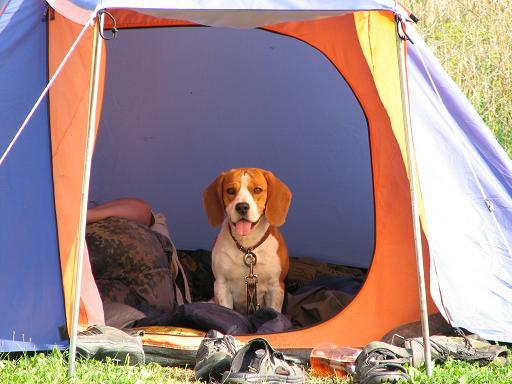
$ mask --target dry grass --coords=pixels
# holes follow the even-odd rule
[[[460,87],[509,154],[512,156],[512,2],[507,0],[409,0],[404,2],[420,20],[417,27],[446,70]]]

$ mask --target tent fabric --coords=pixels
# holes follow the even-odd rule
[[[395,23],[392,17],[394,1],[309,2],[295,7],[287,2],[265,1],[253,2],[246,13],[242,2],[209,2],[206,11],[202,2],[182,1],[171,10],[164,1],[145,2],[81,0],[52,0],[48,3],[57,10],[49,18],[49,25],[42,22],[45,4],[41,1],[11,0],[0,17],[0,113],[8,128],[0,132],[0,146],[5,147],[47,80],[71,45],[81,27],[99,7],[113,8],[119,14],[132,7],[148,25],[162,25],[164,18],[176,26],[178,15],[191,19],[186,22],[237,28],[259,25],[270,31],[305,43],[324,54],[351,88],[367,119],[373,187],[375,235],[374,253],[367,280],[359,293],[343,312],[326,322],[307,329],[267,336],[276,348],[311,347],[325,340],[347,345],[362,345],[401,324],[418,319],[419,311],[410,206],[409,182],[404,161],[404,127],[401,118],[400,85],[396,63]],[[511,301],[510,268],[512,166],[511,161],[411,27],[409,32],[415,44],[409,44],[406,58],[416,157],[424,206],[424,238],[425,268],[431,268],[432,293],[431,312],[439,310],[451,321],[483,336],[503,341],[512,341],[509,317]],[[83,183],[85,136],[90,108],[92,33],[92,27],[50,92],[50,103],[38,111],[24,135],[0,170],[0,203],[4,216],[26,218],[22,228],[13,221],[0,224],[0,259],[9,273],[3,291],[13,293],[1,297],[0,307],[12,309],[12,314],[0,320],[0,339],[11,340],[14,329],[21,340],[44,350],[48,344],[66,345],[57,328],[71,321],[81,193]],[[88,322],[87,310],[95,307],[82,295],[82,322]],[[304,21],[289,21],[291,12],[309,10]],[[100,82],[100,106],[104,78]],[[2,350],[11,348],[12,343],[6,343]],[[258,21],[245,23],[256,15]],[[346,13],[355,10],[372,12]],[[61,273],[57,259],[60,253]],[[28,232],[32,241],[25,241]]]
[[[360,64],[364,57],[357,41],[357,32],[352,15],[302,23],[289,23],[267,29],[305,43],[325,55],[345,78],[365,112],[370,128],[370,140],[372,147],[372,171],[374,179],[376,242],[370,275],[361,293],[333,324],[326,323],[304,331],[267,336],[275,346],[292,347],[301,339],[301,344],[313,346],[319,341],[332,336],[331,326],[341,330],[336,335],[336,342],[352,345],[359,345],[381,336],[387,330],[397,325],[418,318],[418,306],[412,236],[409,202],[409,189],[403,160],[393,132],[387,112],[380,100],[368,67]],[[120,127],[114,127],[111,134],[108,128],[116,123],[124,125],[124,119],[113,119],[121,113],[103,111],[104,117],[110,119],[104,134],[113,136],[109,139],[114,143],[118,142]],[[103,154],[96,166],[103,169],[109,155],[116,160],[118,151],[114,148],[112,153],[98,149]],[[351,55],[343,55],[344,50],[332,43],[332,36],[344,36],[344,48],[351,51]],[[391,17],[385,17],[380,21],[387,24],[387,32],[394,31],[394,23]],[[410,271],[397,282],[393,276],[398,269]],[[179,116],[172,120],[168,129],[178,129]],[[152,138],[159,142],[148,127],[144,135],[148,141]],[[392,302],[375,301],[379,297],[396,297]],[[396,70],[392,86],[399,87],[398,74]],[[121,103],[120,97],[113,94],[114,103]],[[168,150],[180,145],[177,140]],[[123,110],[134,110],[137,104]],[[395,112],[401,113],[401,109],[394,107]],[[131,129],[128,137],[136,134]],[[120,76],[119,70],[111,76]],[[151,81],[154,86],[163,86]],[[99,188],[110,188],[100,184]],[[146,44],[154,40],[148,38]],[[391,48],[396,52],[396,45]],[[117,89],[118,94],[124,91]],[[195,146],[190,149],[195,151]]]
[[[357,28],[359,33],[358,37],[367,61],[373,73],[371,78],[375,81],[380,97],[379,99],[384,103],[388,118],[392,119],[391,126],[402,153],[401,157],[403,160],[404,154],[404,147],[403,124],[401,120],[401,107],[399,101],[399,93],[397,84],[398,80],[397,75],[393,76],[385,76],[389,74],[385,72],[380,68],[397,68],[396,64],[389,61],[391,55],[386,54],[391,49],[397,50],[393,46],[394,42],[390,38],[390,44],[387,49],[380,39],[379,44],[366,44],[366,42],[377,39],[380,34],[384,36],[393,36],[391,32],[394,26],[390,15],[373,13],[359,13],[355,15]],[[284,25],[291,27],[290,31],[286,31],[286,28],[280,29],[268,28],[308,42],[322,51],[322,46],[308,41],[310,34],[304,37],[300,35],[299,23],[289,23]],[[374,178],[374,184],[376,188],[376,202],[378,205],[381,200],[377,196],[379,192],[378,184],[379,174],[382,164],[386,164],[384,160],[378,157],[378,151],[372,148],[372,154]],[[362,92],[357,99],[362,100],[363,108],[368,115],[372,115],[371,109],[368,105],[364,106],[364,101],[375,99],[375,96],[370,96],[366,93]],[[379,261],[378,254],[379,244],[377,240],[374,261],[372,267]],[[315,21],[307,21],[302,24],[308,24],[308,27],[314,30],[316,26]],[[325,19],[321,21],[321,25],[328,25],[331,19]],[[409,67],[413,67],[414,62],[408,55]],[[388,235],[380,237],[377,233],[377,239],[391,239]],[[342,67],[339,72],[347,73],[347,67]],[[377,130],[373,127],[370,127],[370,135]],[[386,27],[384,26],[388,26],[388,35],[382,32]],[[405,183],[404,185],[404,197],[408,193]],[[387,22],[381,21],[377,21],[380,18],[388,18]],[[335,62],[332,55],[328,53],[327,56]],[[371,138],[372,146],[375,146],[376,141]],[[454,293],[454,298],[457,298],[461,293]],[[467,324],[466,328],[478,330]],[[380,209],[376,206],[376,217]],[[427,219],[424,223],[429,223],[433,220]],[[428,232],[429,244],[432,240]],[[415,94],[411,92],[412,98],[415,99]],[[435,248],[426,249],[427,253]],[[414,72],[414,68],[410,68],[411,74]],[[396,174],[388,176],[392,178],[397,176]],[[348,318],[347,311],[343,315]],[[487,324],[484,328],[491,328]],[[379,231],[379,225],[377,224],[377,231]],[[421,103],[421,98],[416,99]],[[332,20],[338,20],[338,18],[332,18]],[[353,87],[356,93],[357,87]],[[474,327],[475,321],[471,321]],[[371,286],[370,281],[366,284]],[[446,311],[445,315],[450,318]],[[420,167],[425,167],[423,163]],[[387,61],[386,65],[382,64]]]
[[[469,103],[443,69],[416,32],[412,32],[411,37],[415,44],[409,48],[409,64],[411,106],[415,143],[422,194],[424,199],[432,263],[431,276],[433,297],[438,307],[452,324],[476,332],[486,339],[512,341],[512,272],[512,164],[507,155]]]
[[[87,244],[84,244],[84,254],[82,266],[82,276],[80,292],[81,301],[79,308],[79,324],[86,325],[105,325],[105,315],[103,305],[100,294],[93,275]]]
[[[82,39],[50,91],[50,115],[52,150],[52,159],[60,252],[63,275],[67,320],[70,325],[73,295],[75,287],[75,267],[77,254],[82,186],[83,182],[87,125],[90,102],[91,54],[93,43],[93,32],[91,27]],[[50,76],[54,73],[83,27],[66,19],[56,12],[49,22],[49,49],[48,58]],[[98,295],[91,294],[85,306],[92,309],[98,307]],[[93,281],[89,268],[84,267],[85,274],[83,280]],[[88,324],[87,312],[81,311],[81,324]],[[101,78],[98,105],[102,103],[102,90],[103,78]],[[101,62],[106,63],[104,54]],[[68,92],[71,86],[74,92]]]
[[[382,103],[372,80],[372,75],[367,66],[360,64],[365,60],[359,44],[353,16],[348,15],[340,17],[282,24],[269,30],[303,41],[323,53],[346,79],[363,109],[368,120],[372,156],[372,171],[374,182],[376,241],[372,266],[369,277],[361,293],[337,319],[337,323],[344,331],[338,334],[336,341],[347,344],[358,345],[379,337],[390,329],[400,324],[417,319],[418,313],[418,300],[416,292],[416,284],[410,212],[409,207],[408,182],[403,161],[390,123],[390,119]],[[310,346],[331,336],[330,326],[326,323],[310,330],[269,336],[277,346],[293,347],[298,340],[309,340]],[[334,36],[344,36],[345,48],[353,50],[350,55],[345,55],[333,41]],[[54,99],[56,92],[51,93],[53,109],[61,102],[71,100],[71,96],[63,93],[60,99]],[[410,271],[397,283],[393,277],[395,271],[400,269]],[[64,225],[67,230],[74,229],[75,233],[78,229],[76,221],[64,222],[58,226]],[[394,23],[391,18],[384,18],[380,21],[388,24],[388,31],[394,31]],[[71,183],[75,183],[76,192],[82,183],[79,179],[63,178]],[[390,303],[385,301],[384,297],[393,297],[398,291],[402,294]],[[70,66],[70,72],[84,70]],[[354,332],[352,327],[357,323],[358,331]],[[74,65],[85,65],[84,62],[77,61]],[[396,77],[394,86],[398,87],[398,78]],[[86,125],[84,121],[80,126],[84,130]],[[76,151],[75,155],[80,156],[81,151]],[[409,304],[404,308],[404,301]],[[313,338],[306,337],[311,334]]]
[[[396,9],[394,0],[367,0],[363,1],[351,0],[340,0],[297,2],[266,0],[253,1],[249,4],[245,1],[218,0],[214,1],[202,2],[187,0],[174,1],[171,7],[166,0],[139,1],[135,0],[107,0],[103,1],[93,0],[48,0],[50,5],[66,17],[78,23],[84,24],[88,21],[90,14],[100,8],[105,9],[133,9],[160,18],[186,20],[196,23],[210,26],[240,28],[253,28],[285,22],[315,19],[325,17],[332,17],[348,11],[382,10],[387,11],[393,10],[402,12]]]
[[[367,279],[360,292],[344,311],[332,320],[308,330],[307,335],[317,339],[325,339],[333,327],[339,330],[336,335],[330,334],[329,340],[346,345],[362,345],[370,340],[380,338],[383,327],[390,329],[396,324],[401,324],[418,316],[418,300],[416,288],[416,272],[412,239],[409,186],[400,149],[392,127],[390,118],[380,98],[369,67],[360,64],[365,60],[363,51],[357,41],[359,37],[353,15],[343,17],[307,22],[309,29],[301,28],[295,23],[279,25],[275,30],[307,42],[325,53],[337,67],[350,84],[368,119],[370,138],[374,191],[376,239],[374,255]],[[343,36],[343,40],[348,46],[346,51],[331,43],[332,36]],[[394,24],[391,18],[382,18],[383,27],[389,32],[394,31]],[[399,87],[398,73],[396,71],[391,87]],[[394,297],[385,303],[375,299],[380,296]],[[406,271],[397,282],[395,276],[397,270]],[[291,333],[290,338],[294,337],[303,338],[307,334]]]
[[[66,323],[63,304],[62,280],[60,271],[51,163],[51,145],[48,133],[48,103],[46,99],[0,168],[0,210],[2,217],[0,224],[0,309],[0,351],[49,350],[55,345],[63,349],[68,341],[60,334]],[[4,152],[21,124],[47,83],[47,23],[43,22],[44,4],[40,2],[28,2],[12,0],[6,4],[0,18],[0,153]]]

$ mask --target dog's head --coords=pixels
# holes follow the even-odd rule
[[[203,196],[204,205],[209,222],[213,227],[222,224],[225,213],[239,236],[246,236],[261,220],[263,215],[271,226],[281,226],[285,221],[291,200],[291,193],[287,186],[269,171],[256,168],[240,168],[221,173],[205,190]]]

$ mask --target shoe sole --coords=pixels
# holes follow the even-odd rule
[[[122,351],[118,350],[114,350],[98,349],[95,351],[87,350],[89,349],[83,347],[81,348],[77,348],[78,355],[84,358],[89,359],[93,359],[101,361],[105,361],[108,357],[114,362],[118,364],[127,365],[133,365],[144,364],[145,360],[143,351],[139,349],[130,349],[126,348]]]

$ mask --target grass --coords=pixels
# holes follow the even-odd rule
[[[417,27],[446,70],[458,85],[505,149],[512,158],[512,33],[512,7],[510,1],[502,0],[409,0],[404,2],[420,20]]]
[[[56,350],[48,355],[41,353],[34,355],[25,355],[17,359],[8,359],[0,360],[0,383],[5,384],[18,383],[22,384],[73,383],[113,383],[117,384],[140,383],[154,384],[159,383],[186,383],[195,382],[192,371],[188,369],[172,368],[165,368],[155,364],[133,367],[116,365],[111,361],[102,362],[91,360],[78,360],[76,366],[76,372],[73,379],[67,379],[67,354]]]
[[[100,362],[92,360],[77,360],[76,374],[73,379],[67,379],[67,359],[65,354],[57,350],[47,355],[40,353],[32,356],[26,355],[16,359],[6,357],[0,360],[0,384],[39,384],[56,383],[77,384],[112,383],[119,384],[196,383],[192,369],[168,368],[153,364],[143,366],[131,367],[115,365],[112,361]],[[482,384],[486,383],[499,384],[507,384],[512,383],[512,367],[505,367],[497,365],[491,365],[483,367],[473,364],[450,360],[442,366],[435,366],[433,378],[428,378],[423,370],[408,368],[411,379],[408,383],[417,384],[470,384]],[[352,380],[347,380],[316,377],[312,374],[308,374],[307,384],[351,384]]]
[[[508,384],[512,383],[512,367],[506,367],[498,365],[491,365],[484,367],[479,367],[478,365],[457,361],[451,360],[446,362],[443,366],[436,366],[433,371],[433,376],[429,379],[423,371],[412,368],[409,369],[409,373],[412,378],[410,382],[416,384],[447,384],[451,383],[464,384],[485,384],[489,383],[498,384]]]
[[[153,363],[142,366],[119,366],[109,360],[102,362],[91,360],[77,360],[75,378],[67,379],[67,354],[56,350],[48,354],[39,353],[34,355],[24,355],[18,358],[10,358],[6,355],[4,359],[0,359],[0,384],[44,384],[51,383],[82,384],[105,383],[125,384],[190,383],[200,383],[194,379],[194,373],[192,369],[163,367]],[[347,383],[348,381],[336,380],[317,377],[310,375],[308,379],[308,384],[318,384]]]
[[[404,3],[421,19],[417,27],[444,67],[474,106],[511,157],[512,153],[512,33],[512,8],[507,0],[409,0]],[[13,359],[0,359],[0,383],[19,383],[28,384],[35,383],[191,383],[195,382],[191,369],[166,368],[153,364],[139,367],[129,367],[117,366],[111,362],[81,361],[77,362],[76,377],[71,380],[67,379],[67,360],[64,354],[56,351],[48,355],[40,354]],[[498,384],[512,383],[512,368],[496,366],[481,367],[461,362],[449,361],[443,366],[435,366],[433,378],[428,378],[422,370],[410,369],[411,383],[437,383],[441,384],[489,383]],[[347,383],[351,381],[324,379],[309,375],[307,383],[312,384]]]

